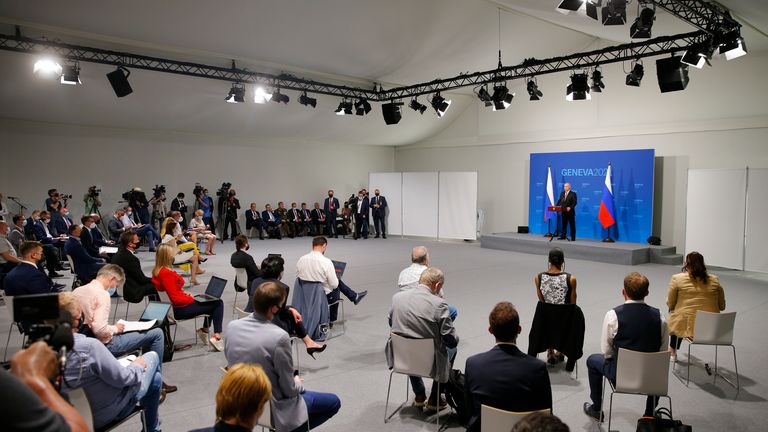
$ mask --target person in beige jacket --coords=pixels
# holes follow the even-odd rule
[[[702,311],[718,313],[726,308],[724,292],[717,276],[708,273],[704,262],[704,258],[699,252],[690,252],[687,256],[681,273],[673,275],[669,283],[667,304],[670,312],[669,321],[671,362],[676,361],[677,353],[684,337],[694,337],[694,328],[696,312],[700,310]]]

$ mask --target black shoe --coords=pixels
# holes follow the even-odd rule
[[[165,389],[161,389],[160,395],[159,404],[161,404],[165,401],[167,392],[166,391]]]
[[[572,237],[571,240],[571,242],[575,242],[576,238],[575,240],[575,237]]]
[[[380,235],[378,234],[376,234],[374,238],[380,238]]]
[[[434,398],[430,396],[425,405],[424,410],[427,411],[440,411],[448,407],[448,403],[442,395],[440,395],[439,400]]]
[[[265,238],[262,236],[259,237],[260,240],[264,240]]]
[[[203,263],[207,261],[208,259],[209,258],[204,258],[200,256],[198,256],[198,259],[200,263]]]
[[[178,387],[177,386],[169,385],[164,382],[162,384],[162,389],[167,393],[172,393],[177,391],[178,389]]]
[[[338,235],[335,235],[334,238],[338,238]]]
[[[306,350],[308,355],[310,355],[313,359],[315,358],[314,354],[317,353],[323,352],[326,349],[327,345],[325,344],[318,348],[307,348]]]
[[[366,290],[367,291],[358,292],[353,304],[357,305],[361,302],[363,298],[367,295],[368,291]]]
[[[388,237],[384,234],[383,236],[382,234],[382,238],[385,239]]]
[[[564,236],[560,236],[562,237],[557,237],[558,240],[564,240],[568,239]]]
[[[65,276],[61,274],[54,271],[54,272],[49,273],[49,277],[52,278],[61,278]]]
[[[597,408],[593,407],[593,405],[589,403],[584,403],[583,408],[583,410],[586,415],[599,422],[603,421],[604,417],[604,413],[597,410]]]

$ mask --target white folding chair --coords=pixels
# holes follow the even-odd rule
[[[390,335],[392,347],[394,364],[390,374],[386,401],[385,405],[384,422],[386,422],[408,403],[408,396],[409,380],[406,378],[406,400],[388,416],[387,412],[393,374],[396,373],[411,376],[418,376],[424,378],[433,378],[433,365],[437,365],[437,357],[435,352],[433,339],[429,338],[417,339],[404,337],[392,332]],[[439,422],[439,410],[436,417],[436,422],[438,430],[440,429]],[[437,381],[437,395],[440,396],[440,383]]]
[[[233,316],[237,315],[236,309],[238,304],[237,302],[238,294],[247,290],[248,281],[247,272],[245,268],[235,268],[236,273],[235,277],[234,286],[236,292],[234,301],[233,306]]]
[[[733,344],[733,336],[736,314],[736,312],[722,313],[714,313],[701,311],[697,311],[694,327],[694,338],[689,341],[688,350],[688,354],[686,386],[688,386],[690,380],[691,348],[694,345],[709,345],[715,347],[715,362],[713,374],[713,384],[719,376],[738,391],[740,388],[735,346]],[[734,364],[736,376],[736,385],[725,377],[718,373],[718,346],[730,346],[733,351]]]
[[[69,254],[65,254],[70,266],[70,271],[73,276],[73,280],[71,288],[71,290],[73,290],[79,286],[82,285],[82,282],[78,277],[75,271],[75,267],[74,262],[72,258]]]
[[[174,331],[173,335],[172,340],[175,343],[177,329],[180,322],[194,320],[194,329],[196,332],[197,328],[196,322],[198,318],[209,318],[209,325],[210,323],[210,316],[206,314],[196,316],[191,318],[185,319],[177,319],[174,314],[174,309],[172,306],[169,310],[169,318],[171,323],[174,324]],[[167,292],[158,290],[158,294],[161,302],[165,303],[172,304],[168,295]],[[195,345],[198,339],[195,335]]]
[[[81,388],[77,388],[70,391],[68,395],[70,402],[74,408],[78,411],[85,421],[88,428],[89,432],[108,432],[118,427],[136,415],[141,415],[143,426],[145,423],[145,415],[144,408],[137,405],[133,411],[128,415],[121,419],[113,421],[99,428],[94,428],[91,404],[85,391]],[[142,426],[142,431],[147,430]]]
[[[329,328],[328,333],[327,340],[343,335],[346,332],[345,321],[344,300],[340,297],[339,299],[329,304],[329,308],[334,305],[338,305],[340,310],[340,314],[337,314],[337,319],[330,324],[341,324],[341,332],[332,332],[333,328]]]
[[[525,416],[534,412],[540,412],[550,414],[551,410],[549,409],[525,412],[516,412],[508,411],[481,404],[481,427],[480,432],[507,432],[511,430],[515,424],[519,422]]]
[[[669,363],[670,354],[668,351],[647,353],[620,348],[616,366],[616,386],[612,389],[610,399],[608,421],[608,431],[611,430],[612,407],[613,397],[616,393],[625,394],[665,397],[669,400],[670,414],[672,413],[672,404],[671,399],[668,395]],[[603,395],[605,390],[607,378],[603,377]]]
[[[11,319],[4,354],[3,361],[7,361],[7,353],[10,341],[11,336],[13,332],[13,327],[16,326],[19,332],[22,336],[21,346],[23,346],[26,340],[26,335],[23,331],[20,323],[15,320],[13,308],[14,296],[3,295],[4,302],[4,306],[8,313],[8,315]]]

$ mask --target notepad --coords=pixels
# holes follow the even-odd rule
[[[119,364],[124,367],[128,367],[137,357],[136,355],[131,355],[118,359]]]
[[[99,253],[101,254],[104,253],[109,254],[113,254],[117,253],[118,249],[117,247],[103,246],[102,245],[99,249]]]
[[[144,331],[148,330],[154,326],[157,320],[143,321],[126,321],[121,319],[116,323],[125,325],[124,332]]]

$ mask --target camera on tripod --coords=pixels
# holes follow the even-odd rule
[[[101,192],[101,189],[98,188],[94,185],[88,188],[88,196],[91,197],[95,198],[99,196]]]
[[[71,324],[73,319],[67,311],[59,311],[59,296],[55,294],[43,294],[19,296],[13,298],[13,307],[14,319],[20,323],[28,323],[29,327],[27,332],[28,337],[24,347],[25,349],[35,342],[44,341],[55,351],[60,351],[62,347],[71,350],[74,343]]]
[[[162,200],[165,201],[165,197],[164,196],[166,192],[166,186],[164,185],[156,185],[153,189],[153,195],[155,199],[162,197]]]
[[[200,198],[202,196],[204,189],[200,183],[195,183],[195,186],[193,190],[193,194],[196,198]]]
[[[221,187],[218,191],[217,189],[216,195],[220,197],[224,196],[224,197],[228,196],[229,191],[232,185],[231,183],[227,182],[223,183]]]

